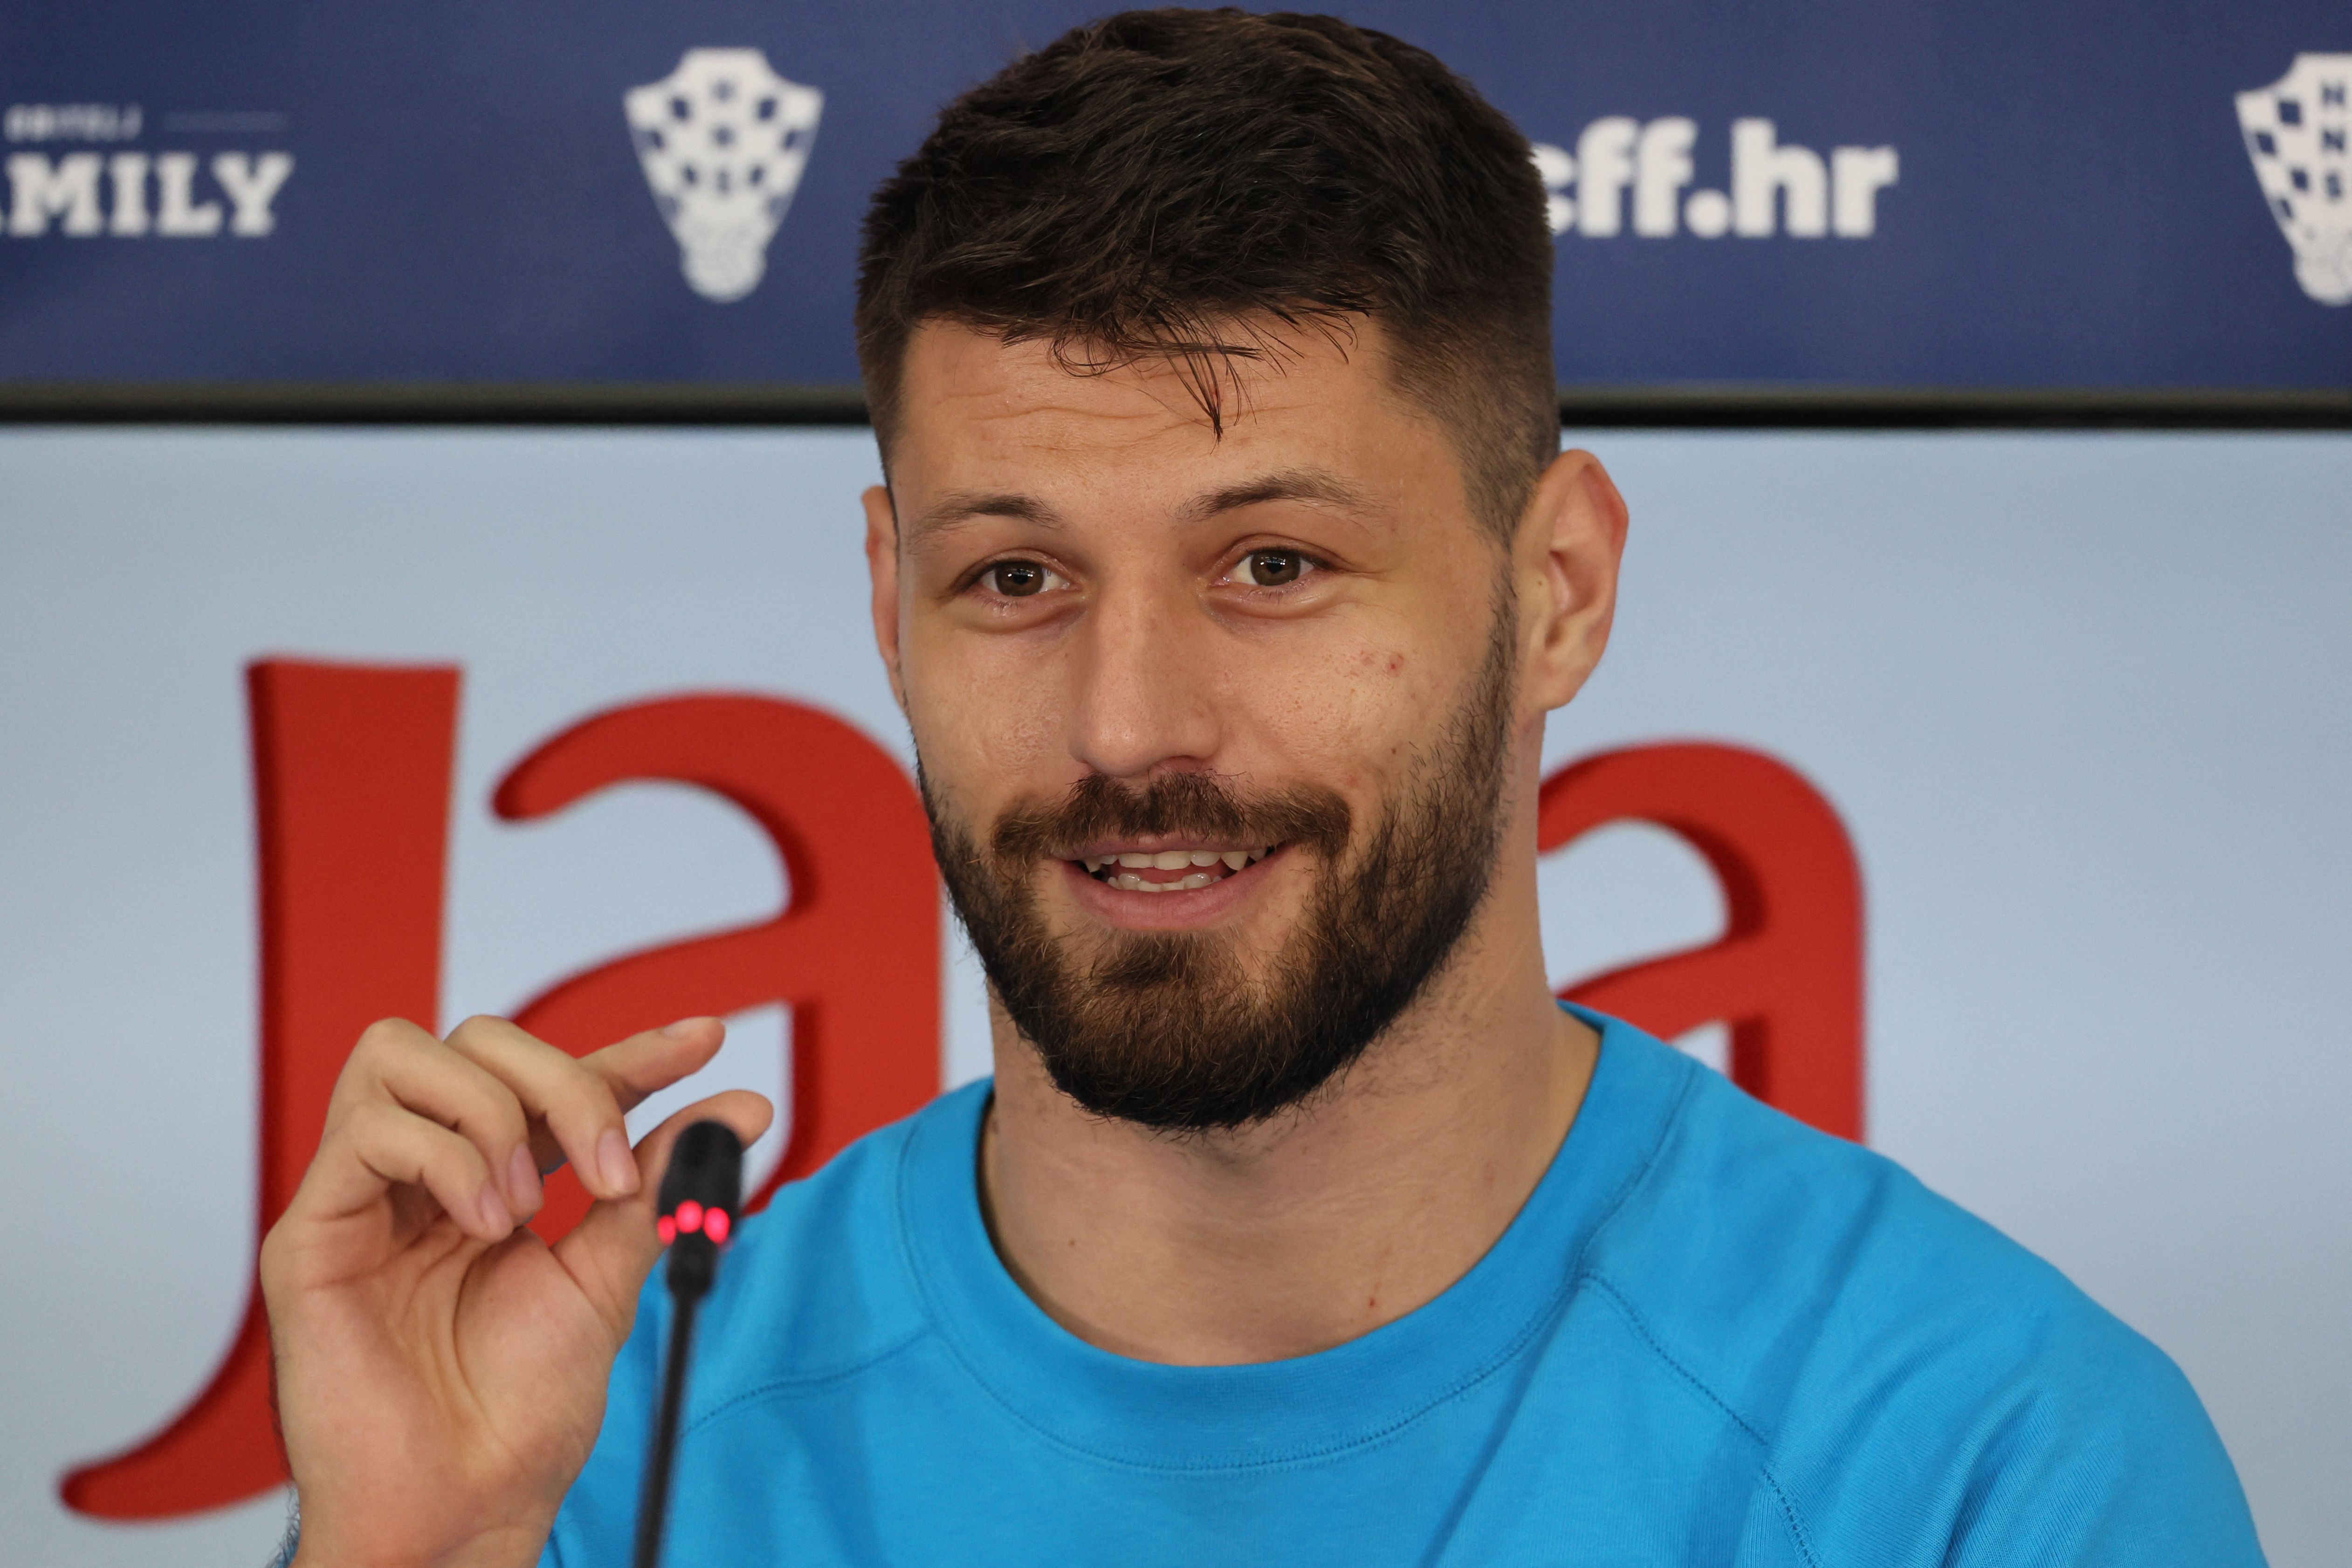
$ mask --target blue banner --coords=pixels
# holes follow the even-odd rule
[[[202,8],[101,3],[18,10],[0,31],[0,381],[855,383],[850,320],[857,226],[869,191],[920,139],[941,101],[1100,7],[876,0],[853,7],[711,0],[379,5],[225,0]],[[1558,236],[1558,363],[1568,386],[1715,383],[1932,388],[2343,388],[2352,383],[2352,12],[2339,0],[1937,4],[1913,0],[1764,5],[1713,0],[1572,5],[1456,0],[1347,6],[1346,15],[1429,47],[1476,83],[1536,142]]]

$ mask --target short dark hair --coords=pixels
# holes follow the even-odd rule
[[[1165,9],[1123,13],[1073,30],[950,102],[922,146],[877,191],[864,227],[856,321],[868,408],[886,454],[896,422],[905,350],[918,325],[937,319],[1000,332],[1007,342],[1046,339],[1064,366],[1084,374],[1160,355],[1176,362],[1216,429],[1235,362],[1279,353],[1253,322],[1309,328],[1343,341],[1359,313],[1379,322],[1391,342],[1398,387],[1446,427],[1460,452],[1473,510],[1507,537],[1559,437],[1549,330],[1552,249],[1543,190],[1525,135],[1433,56],[1384,34],[1323,16]]]

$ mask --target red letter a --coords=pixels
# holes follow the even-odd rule
[[[709,692],[645,701],[591,717],[545,742],[513,768],[495,796],[499,816],[514,820],[545,817],[600,790],[628,781],[668,781],[699,786],[730,802],[761,826],[783,862],[789,880],[788,906],[768,921],[628,954],[564,980],[520,1011],[518,1024],[576,1054],[689,1014],[729,1014],[778,1000],[791,1007],[793,1073],[789,1144],[774,1174],[747,1206],[761,1205],[779,1183],[809,1174],[857,1136],[919,1109],[940,1090],[940,897],[920,799],[899,763],[853,726],[806,705],[763,696]],[[534,1228],[551,1240],[586,1212],[587,1193],[569,1170],[552,1178]]]
[[[248,668],[257,820],[260,978],[259,1229],[265,1231],[281,1215],[319,1144],[331,1090],[354,1040],[376,1018],[398,1015],[431,1027],[437,1016],[446,844],[459,676],[456,668],[342,667],[271,659]],[[257,1287],[238,1333],[208,1385],[172,1423],[131,1450],[68,1473],[60,1485],[66,1505],[82,1513],[114,1519],[159,1519],[236,1503],[288,1479],[271,1412],[268,1328]]]
[[[1864,1130],[1863,914],[1860,876],[1853,850],[1834,808],[1793,769],[1759,752],[1717,744],[1687,743],[1634,747],[1590,757],[1546,780],[1539,795],[1538,850],[1559,850],[1590,829],[1617,819],[1648,821],[1675,833],[1706,858],[1722,885],[1729,918],[1724,936],[1707,946],[1628,966],[1576,984],[1562,994],[1668,1038],[1715,1020],[1731,1026],[1730,1077],[1760,1100],[1825,1131],[1859,1141]]]

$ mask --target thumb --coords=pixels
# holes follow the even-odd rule
[[[675,1142],[687,1127],[699,1121],[716,1120],[729,1126],[747,1146],[767,1129],[773,1118],[773,1108],[764,1097],[747,1090],[728,1090],[678,1110],[639,1142],[634,1152],[641,1178],[635,1192],[625,1198],[595,1202],[583,1220],[553,1247],[553,1254],[611,1328],[616,1344],[627,1335],[643,1283],[663,1249],[656,1230],[658,1192]]]

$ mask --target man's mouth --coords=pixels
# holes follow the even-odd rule
[[[1157,894],[1208,888],[1238,873],[1282,847],[1276,847],[1173,848],[1160,850],[1116,850],[1076,858],[1073,862],[1099,883],[1121,890]]]

